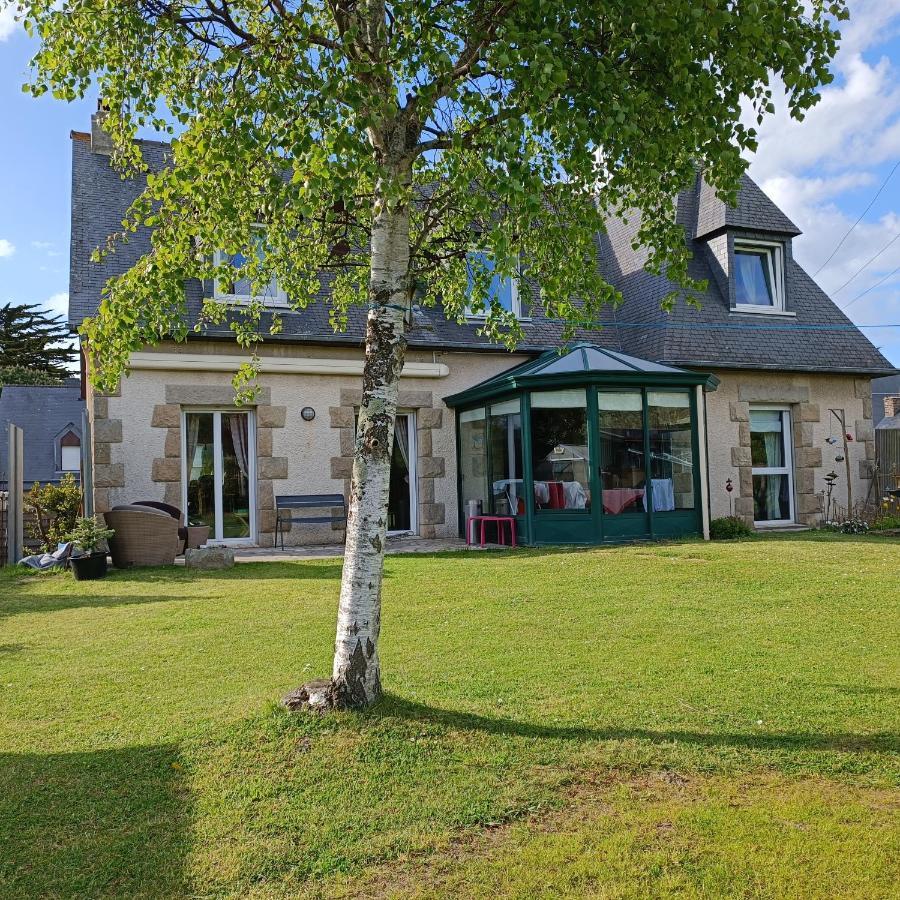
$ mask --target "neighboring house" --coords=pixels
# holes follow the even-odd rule
[[[635,227],[614,218],[598,241],[598,266],[625,298],[621,307],[604,311],[602,327],[583,329],[562,357],[561,324],[544,318],[526,283],[498,285],[502,301],[522,317],[525,340],[513,355],[480,337],[477,321],[447,322],[440,308],[415,307],[401,385],[388,522],[390,530],[442,537],[463,534],[464,508],[473,500],[485,510],[518,515],[520,540],[533,543],[594,542],[706,532],[709,519],[734,512],[761,527],[820,522],[825,475],[833,468],[835,413],[843,416],[849,431],[854,497],[865,497],[874,450],[870,380],[896,371],[793,260],[792,239],[800,232],[748,177],[744,179],[737,208],[728,209],[702,180],[678,197],[678,212],[693,254],[691,275],[710,282],[700,311],[681,301],[670,315],[658,307],[672,285],[643,269],[644,254],[630,248]],[[283,332],[262,344],[261,392],[253,407],[235,408],[230,378],[242,355],[229,330],[207,328],[180,346],[171,341],[132,355],[132,370],[115,396],[89,395],[96,510],[136,499],[165,499],[210,524],[214,539],[272,544],[275,527],[274,496],[348,491],[363,360],[364,310],[356,310],[345,333],[333,333],[324,303],[312,303],[303,312],[283,311]],[[143,183],[124,181],[109,167],[108,144],[94,127],[91,134],[74,133],[70,321],[74,327],[96,311],[106,278],[126,270],[150,247],[147,233],[140,233],[100,264],[89,262],[90,252],[115,231]],[[187,282],[187,304],[191,318],[218,286]],[[341,532],[319,527],[294,528],[290,541],[340,540]],[[146,141],[140,145],[150,169],[164,165],[165,144]],[[237,277],[226,289],[231,297],[246,296],[247,284]],[[264,302],[275,307],[286,302],[275,285]]]
[[[80,481],[83,401],[79,379],[71,378],[61,385],[49,386],[30,386],[6,385],[0,392],[0,490],[7,490],[8,425],[12,423],[23,429],[24,457],[24,486],[27,491],[34,482],[47,483],[58,483],[65,473],[70,472]]]
[[[900,374],[878,378],[872,380],[873,420],[876,427],[886,416],[885,401],[893,397],[900,397]]]
[[[886,396],[883,401],[883,416],[875,427],[876,445],[876,453],[880,470],[879,494],[885,499],[890,495],[892,504],[900,503],[900,390],[895,396]]]

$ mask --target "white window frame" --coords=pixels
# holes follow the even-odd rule
[[[511,285],[511,298],[512,312],[518,320],[523,321],[527,318],[522,315],[522,311],[519,287],[519,276],[509,278]],[[476,322],[485,320],[488,315],[488,308],[480,312],[473,312],[470,306],[467,303],[465,311],[466,318]],[[476,254],[488,255],[488,251],[484,248],[478,247],[470,247],[466,254],[467,267],[469,255]]]
[[[64,446],[60,443],[60,467],[59,471],[66,473],[72,472],[72,473],[80,471],[81,465],[81,446],[79,441],[79,446],[71,446],[73,445]],[[77,462],[74,468],[65,466],[65,457],[66,451],[74,451],[77,456]]]
[[[796,508],[794,488],[794,460],[792,428],[793,424],[791,407],[786,405],[750,404],[751,424],[752,428],[752,412],[757,411],[766,412],[776,411],[782,413],[782,422],[785,459],[786,465],[781,467],[753,466],[751,461],[751,486],[753,475],[788,475],[789,518],[780,520],[768,520],[754,521],[754,525],[758,528],[778,527],[796,524]]]
[[[418,459],[417,436],[417,418],[415,410],[402,409],[397,411],[396,416],[408,416],[408,430],[409,444],[408,448],[409,460],[410,495],[410,529],[390,531],[387,533],[393,536],[418,534],[419,529],[418,520]]]
[[[181,416],[181,486],[182,508],[187,524],[188,516],[188,488],[189,468],[187,456],[187,418],[188,414],[207,413],[213,415],[214,479],[214,504],[216,525],[208,540],[208,544],[229,545],[255,545],[257,541],[257,454],[256,419],[254,410],[241,410],[230,408],[184,407]],[[248,473],[250,532],[248,536],[236,538],[222,538],[223,502],[222,490],[223,470],[221,439],[221,414],[236,412],[248,415],[248,446],[252,451],[248,460]]]
[[[754,253],[764,252],[769,272],[769,278],[773,293],[773,303],[769,306],[762,306],[754,304],[744,304],[736,302],[734,309],[742,313],[786,315],[794,315],[785,309],[784,262],[784,249],[781,243],[768,241],[735,239],[733,251],[735,258],[738,253],[745,250]]]
[[[285,307],[289,305],[288,300],[277,279],[275,279],[276,289],[274,296],[266,294],[254,295],[233,294],[222,290],[219,277],[214,280],[213,295],[215,300],[236,304],[248,304],[254,301],[260,301],[265,305],[273,307]],[[228,263],[231,255],[221,250],[216,250],[214,254],[214,265],[218,266]],[[266,227],[261,223],[254,223],[251,227],[251,231],[261,231],[265,235]]]

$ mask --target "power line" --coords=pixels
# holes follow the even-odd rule
[[[568,321],[564,319],[549,318],[543,321],[583,328],[621,328],[625,327],[642,328],[660,328],[713,330],[718,329],[760,331],[779,330],[802,331],[843,331],[850,330],[900,328],[900,323],[885,323],[863,324],[846,323],[824,324],[776,323],[747,324],[743,323],[687,323],[661,322],[604,322],[593,320],[582,320]]]
[[[832,293],[833,295],[838,293],[846,287],[860,274],[898,240],[900,240],[900,232],[897,233],[882,249],[872,257],[861,267],[843,284]]]
[[[882,284],[898,272],[900,272],[900,266],[898,266],[882,278],[856,296],[840,309],[845,310],[850,306],[867,294]]]
[[[833,258],[849,236],[859,224],[875,203],[900,165],[900,161],[898,161],[891,170],[878,190],[872,200],[858,218],[842,237],[834,249],[828,257],[813,274],[814,278],[824,269]]]

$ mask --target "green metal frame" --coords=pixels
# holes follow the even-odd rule
[[[535,510],[534,489],[525,489],[525,516],[517,516],[518,538],[522,544],[595,544],[702,534],[702,473],[700,469],[698,405],[694,388],[699,385],[712,390],[719,384],[715,376],[681,371],[658,373],[618,373],[576,372],[546,376],[527,375],[522,371],[532,364],[527,363],[481,385],[447,398],[445,402],[456,410],[457,418],[456,441],[457,461],[461,454],[458,415],[467,410],[484,408],[488,503],[493,503],[491,484],[493,442],[491,436],[490,403],[519,398],[522,426],[522,475],[525,486],[533,486],[530,397],[533,391],[583,387],[586,395],[591,497],[602,498],[602,488],[597,394],[600,389],[630,388],[641,390],[645,460],[650,460],[650,434],[648,391],[660,389],[684,388],[689,398],[694,490],[694,508],[689,510],[654,511],[652,492],[648,493],[647,510],[636,513],[603,514],[601,501],[592,502],[589,511]],[[460,467],[457,463],[457,489],[460,535],[465,527]]]

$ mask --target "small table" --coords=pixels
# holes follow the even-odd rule
[[[508,523],[510,531],[511,547],[517,547],[515,518],[511,516],[480,515],[467,517],[466,526],[466,543],[468,547],[472,542],[472,527],[474,523],[480,523],[480,546],[484,546],[486,542],[485,537],[485,525],[489,522],[495,523],[497,527],[498,540],[501,545],[506,545],[505,534],[505,528]]]

